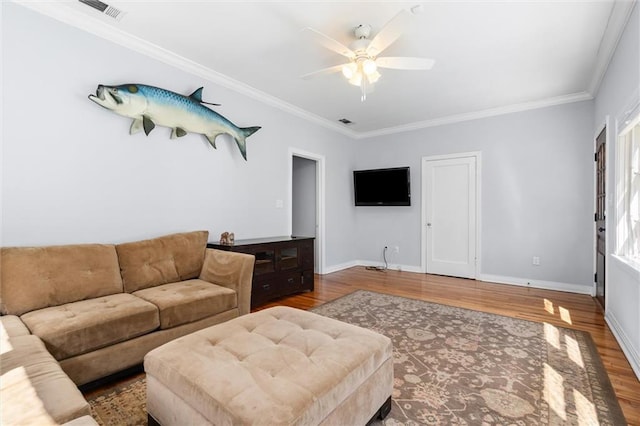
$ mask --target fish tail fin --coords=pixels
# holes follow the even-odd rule
[[[261,128],[259,125],[254,127],[240,128],[238,137],[234,137],[240,151],[245,161],[247,160],[246,151],[246,138],[250,136]]]

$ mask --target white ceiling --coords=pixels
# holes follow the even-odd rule
[[[126,12],[118,22],[76,1],[56,2],[21,2],[25,5],[84,29],[146,53],[348,135],[358,138],[573,101],[591,99],[595,93],[635,0],[563,1],[433,1],[429,2],[243,1],[104,1]],[[382,77],[365,102],[361,102],[359,88],[349,85],[341,73],[322,76],[309,80],[301,79],[300,75],[344,62],[344,58],[319,45],[302,29],[312,27],[347,45],[353,40],[352,29],[359,24],[371,24],[373,35],[401,9],[423,4],[422,13],[414,15],[403,36],[384,52],[384,56],[416,56],[436,59],[431,71],[380,70]],[[355,122],[350,127],[337,122],[343,117]]]

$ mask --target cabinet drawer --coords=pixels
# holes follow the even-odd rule
[[[308,271],[297,271],[294,273],[287,274],[282,276],[282,290],[281,295],[288,295],[304,291],[313,290],[313,270]]]
[[[279,294],[278,288],[281,284],[278,283],[276,279],[254,279],[252,284],[251,301],[251,306],[253,307],[257,306],[278,296]]]

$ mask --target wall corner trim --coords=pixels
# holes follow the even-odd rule
[[[630,1],[614,1],[612,10],[602,39],[597,54],[594,70],[589,86],[589,92],[595,97],[598,92],[603,79],[611,61],[637,1],[635,0]]]
[[[639,381],[640,379],[640,354],[636,351],[627,335],[624,332],[614,315],[607,311],[604,318],[621,348],[632,368]]]

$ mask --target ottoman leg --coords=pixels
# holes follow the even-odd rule
[[[391,410],[391,400],[392,402],[391,395],[382,405],[380,408],[367,423],[367,426],[368,426],[377,420],[384,420],[390,412]]]
[[[390,412],[391,410],[391,404],[392,400],[391,396],[390,396],[381,407],[378,414],[378,419],[380,420],[384,420]]]

